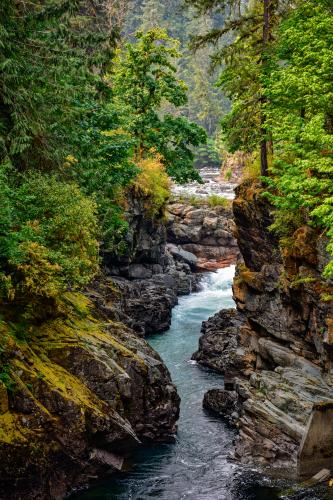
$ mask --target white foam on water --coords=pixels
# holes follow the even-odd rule
[[[172,194],[180,196],[194,196],[200,198],[206,198],[212,195],[217,195],[230,200],[234,199],[234,189],[237,184],[221,180],[219,177],[220,172],[218,169],[206,168],[200,169],[200,174],[203,180],[203,184],[196,182],[190,182],[182,185],[176,184],[172,184]]]

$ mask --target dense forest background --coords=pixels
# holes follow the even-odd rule
[[[220,166],[223,146],[220,133],[220,122],[222,118],[230,108],[230,103],[216,84],[219,71],[212,69],[211,58],[215,50],[209,45],[205,45],[194,51],[191,45],[192,38],[196,35],[202,35],[208,31],[223,25],[223,14],[215,11],[206,11],[200,17],[193,6],[174,0],[163,1],[159,0],[133,0],[128,3],[123,31],[125,38],[131,40],[137,30],[146,31],[157,26],[163,27],[172,38],[179,40],[181,56],[177,64],[178,73],[181,79],[187,84],[188,101],[176,111],[204,127],[208,135],[207,145],[198,149],[196,153],[198,157],[197,165],[200,167],[206,165]]]
[[[221,145],[231,152],[242,150],[250,156],[248,169],[260,182],[276,210],[274,229],[286,245],[299,226],[310,225],[330,238],[328,249],[333,253],[333,99],[332,77],[333,13],[329,0],[252,0],[247,3],[236,0],[188,0],[186,6],[174,0],[163,2],[151,0],[126,3],[110,1],[8,0],[0,5],[0,286],[1,306],[7,311],[14,307],[36,318],[61,310],[64,291],[83,288],[98,272],[103,252],[121,253],[126,243],[128,197],[142,195],[149,218],[161,216],[169,195],[169,178],[179,183],[201,178],[194,167],[195,153],[201,147],[215,149]],[[333,267],[330,261],[325,269],[328,277]],[[212,62],[216,74],[209,70]],[[208,157],[204,151],[202,162]]]

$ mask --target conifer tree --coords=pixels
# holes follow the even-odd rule
[[[196,38],[193,45],[198,48],[208,43],[216,45],[221,44],[217,49],[213,57],[213,65],[223,65],[224,69],[219,80],[219,84],[233,103],[231,111],[223,121],[223,127],[228,145],[232,151],[239,149],[250,151],[260,150],[261,174],[267,176],[270,137],[266,122],[266,112],[267,98],[265,88],[270,72],[270,53],[274,38],[274,33],[278,23],[285,11],[285,5],[283,1],[275,0],[254,0],[244,7],[240,1],[197,0],[190,3],[195,5],[200,12],[204,12],[208,9],[216,8],[226,14],[224,25]]]
[[[173,63],[179,56],[177,41],[169,37],[165,31],[159,28],[155,28],[146,33],[138,32],[136,43],[127,44],[125,52],[121,55],[112,77],[114,84],[114,91],[117,97],[119,106],[125,109],[123,125],[135,142],[135,160],[139,162],[154,152],[159,153],[162,157],[168,174],[178,182],[184,182],[190,179],[200,180],[200,176],[193,166],[194,155],[191,146],[197,146],[205,142],[206,136],[204,129],[191,122],[184,117],[169,113],[161,113],[161,107],[164,102],[168,103],[176,109],[187,102],[186,87],[184,82],[177,78],[177,69]]]

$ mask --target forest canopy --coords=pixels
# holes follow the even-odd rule
[[[204,0],[196,0],[187,2],[195,6],[199,14],[215,11],[224,13],[224,22],[217,28],[195,37],[193,45],[197,48],[211,44],[215,49],[211,64],[222,68],[218,84],[232,102],[231,110],[223,117],[222,127],[225,144],[230,151],[242,150],[252,155],[253,164],[259,163],[263,183],[266,187],[266,195],[275,206],[275,222],[272,229],[280,235],[282,244],[288,244],[295,230],[304,224],[310,225],[329,238],[328,250],[333,256],[333,114],[333,51],[333,5],[329,0],[254,0],[249,2]],[[333,264],[332,259],[325,269],[326,277],[333,274]]]
[[[0,170],[1,196],[0,243],[0,300],[4,303],[15,302],[37,310],[40,302],[56,302],[65,290],[84,287],[99,269],[99,251],[121,252],[127,223],[124,215],[128,193],[133,189],[149,193],[152,205],[151,216],[159,212],[161,203],[166,201],[169,187],[165,171],[175,180],[182,182],[200,177],[193,165],[193,147],[206,142],[205,130],[184,116],[163,110],[162,105],[175,108],[185,105],[187,99],[186,86],[177,75],[178,44],[160,28],[139,32],[126,45],[122,42],[119,23],[114,23],[116,6],[111,2],[76,0],[72,2],[53,0],[27,2],[10,0],[0,5]],[[161,179],[160,183],[151,183],[157,176]]]
[[[201,179],[195,165],[195,151],[199,149],[202,162],[215,160],[217,142],[230,151],[244,151],[258,164],[266,194],[277,210],[273,229],[286,241],[301,224],[310,224],[329,238],[328,250],[333,254],[333,86],[332,82],[333,8],[329,0],[253,0],[246,2],[235,0],[187,0],[188,9],[175,0],[135,0],[128,2],[65,0],[9,0],[0,4],[0,298],[4,305],[16,301],[25,309],[46,301],[55,305],[65,290],[83,288],[98,271],[102,252],[123,252],[127,223],[125,214],[129,193],[144,196],[148,217],[160,217],[168,198],[170,178],[177,183]],[[327,277],[333,273],[332,261],[326,268]]]

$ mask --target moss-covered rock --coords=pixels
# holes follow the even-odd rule
[[[58,318],[38,326],[34,325],[27,326],[23,341],[18,339],[11,324],[8,328],[8,340],[2,354],[3,368],[10,383],[0,383],[0,498],[57,498],[62,498],[74,487],[89,481],[89,477],[112,471],[125,455],[141,442],[168,439],[175,431],[175,423],[178,416],[179,398],[172,383],[167,369],[159,357],[144,340],[137,338],[132,331],[119,323],[102,320],[88,299],[83,294],[68,294],[66,300],[68,313],[66,317]]]

